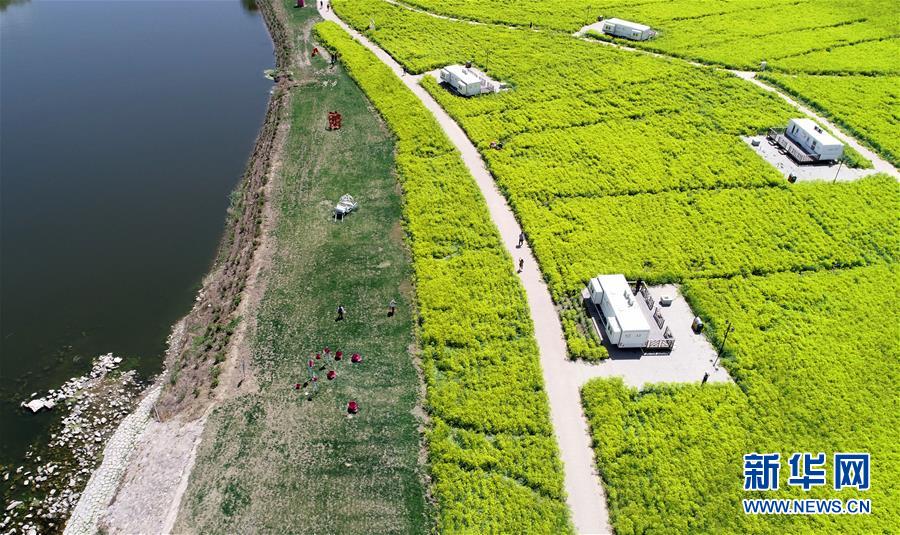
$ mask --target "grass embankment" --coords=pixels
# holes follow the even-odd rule
[[[254,267],[254,255],[259,247],[266,204],[266,188],[269,172],[278,149],[280,125],[287,108],[291,81],[286,78],[276,84],[269,101],[264,121],[240,183],[231,194],[225,229],[217,254],[193,308],[176,327],[170,340],[163,389],[155,408],[155,414],[166,420],[177,416],[186,419],[199,417],[213,401],[232,341],[241,321],[239,309],[245,297],[247,282]],[[262,9],[263,14],[274,42],[276,64],[280,67],[290,63],[283,26],[270,9]],[[185,336],[174,336],[183,328]]]
[[[532,324],[521,286],[480,193],[456,151],[426,108],[384,64],[332,22],[315,26],[318,36],[339,53],[344,64],[378,109],[398,139],[397,169],[406,198],[405,221],[413,252],[424,368],[428,389],[427,403],[431,422],[428,434],[429,457],[438,507],[438,530],[453,533],[560,533],[572,531],[563,494],[563,475],[551,426]]]
[[[419,533],[429,531],[430,519],[419,458],[421,436],[416,411],[420,383],[410,350],[414,345],[410,262],[400,225],[401,199],[393,172],[394,142],[360,90],[340,67],[330,71],[320,56],[307,65],[297,60],[291,67],[299,86],[291,90],[290,129],[273,201],[277,207],[276,252],[257,318],[257,329],[252,342],[259,392],[225,402],[210,417],[174,531],[179,532],[239,532]],[[288,42],[297,46],[296,57],[309,58],[308,32],[316,17],[314,9],[289,9],[278,12],[286,18]],[[326,346],[347,353],[340,363],[329,357],[316,362],[320,387],[311,401],[292,385],[306,382],[308,358]],[[341,223],[331,222],[331,209],[343,193],[351,193],[360,203],[360,209]],[[341,131],[326,131],[328,111],[339,110],[344,118]],[[348,400],[358,401],[362,411],[351,419],[345,413]],[[400,303],[398,315],[387,318],[387,305],[394,298]],[[339,303],[348,309],[345,321],[335,322],[335,310]],[[352,364],[349,359],[355,351],[365,356],[362,363]],[[325,378],[329,368],[338,372],[333,382]]]

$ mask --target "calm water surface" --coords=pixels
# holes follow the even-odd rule
[[[37,1],[11,4],[0,12],[0,464],[17,463],[30,443],[42,441],[54,419],[53,413],[26,414],[17,405],[33,392],[56,388],[69,377],[85,372],[94,356],[113,351],[146,375],[159,371],[169,327],[190,308],[195,292],[213,257],[223,226],[229,193],[240,178],[262,120],[271,85],[262,72],[273,65],[272,47],[261,17],[242,1],[116,1]]]

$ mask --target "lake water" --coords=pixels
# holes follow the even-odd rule
[[[33,392],[56,388],[68,378],[86,372],[95,356],[112,351],[146,376],[159,371],[170,326],[187,312],[211,262],[224,225],[229,193],[239,180],[263,118],[271,84],[262,73],[273,65],[272,46],[261,17],[246,0],[196,1],[38,1],[0,5],[0,339],[0,464],[17,463],[30,444],[44,440],[55,414],[26,414],[18,405]]]

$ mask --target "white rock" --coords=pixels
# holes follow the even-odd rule
[[[36,413],[46,407],[44,399],[35,399],[23,404],[24,406],[32,411],[32,413]]]
[[[9,511],[17,507],[23,503],[22,501],[13,501],[7,506],[6,511]]]

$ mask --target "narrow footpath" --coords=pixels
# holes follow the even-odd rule
[[[731,380],[723,368],[715,369],[704,356],[673,366],[660,367],[647,358],[625,361],[609,361],[596,365],[568,360],[562,326],[549,290],[528,244],[518,248],[518,237],[522,230],[511,209],[497,187],[478,151],[460,127],[419,83],[421,76],[407,75],[402,67],[389,54],[345,23],[330,10],[319,9],[323,18],[336,23],[372,52],[400,78],[434,116],[448,137],[460,152],[463,160],[484,196],[492,218],[502,237],[506,248],[514,260],[525,259],[524,270],[520,275],[534,323],[546,391],[549,399],[552,420],[564,467],[567,501],[576,530],[584,534],[611,533],[606,496],[596,468],[588,425],[581,406],[580,390],[585,382],[596,377],[622,377],[626,384],[637,386],[652,382],[693,381],[699,382],[705,372],[710,372],[710,381],[722,382]]]
[[[838,139],[851,147],[863,156],[872,162],[875,171],[888,174],[896,179],[900,179],[900,172],[892,165],[875,152],[863,145],[853,137],[848,135],[834,124],[808,107],[787,95],[775,87],[764,82],[756,77],[757,73],[752,71],[745,71],[727,70],[736,76],[752,83],[766,91],[775,93],[793,107],[823,125]]]
[[[757,72],[751,71],[740,71],[693,61],[670,55],[630,46],[617,42],[605,41],[591,38],[586,36],[587,32],[592,29],[600,31],[602,24],[598,22],[584,27],[574,33],[572,37],[588,42],[661,58],[681,61],[697,67],[706,68],[728,72],[761,88],[766,91],[775,93],[794,108],[823,125],[837,138],[851,147],[863,156],[872,162],[875,171],[888,174],[896,179],[900,180],[900,171],[878,154],[861,143],[832,122],[783,92],[779,88],[768,84],[756,78]],[[414,7],[397,0],[382,0],[397,7],[436,18],[455,22],[515,29],[519,27],[500,24],[475,21],[435,13]],[[539,29],[533,29],[529,31],[546,31]]]

